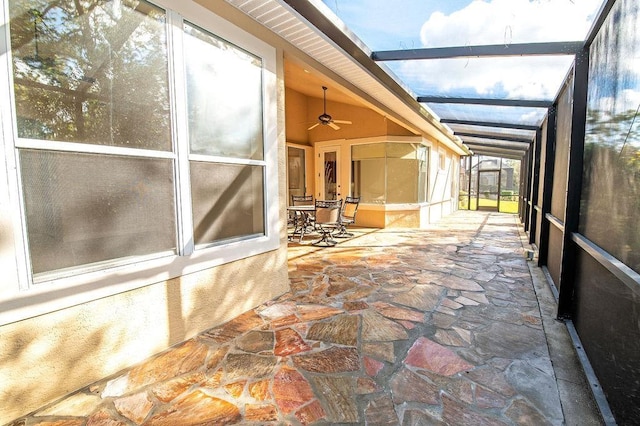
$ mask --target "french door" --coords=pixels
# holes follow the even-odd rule
[[[327,200],[333,200],[342,198],[340,180],[339,166],[340,164],[339,146],[319,148],[317,160],[318,182],[316,199]]]

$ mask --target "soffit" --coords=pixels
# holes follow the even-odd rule
[[[320,64],[338,75],[384,107],[386,113],[408,123],[426,134],[430,134],[460,154],[469,153],[461,142],[448,127],[440,123],[437,117],[429,110],[415,101],[415,95],[411,94],[407,88],[397,89],[402,86],[399,82],[390,79],[390,74],[377,64],[374,69],[367,69],[354,58],[366,61],[370,59],[371,52],[362,43],[358,44],[357,39],[340,21],[328,22],[329,25],[335,25],[350,41],[349,45],[353,50],[349,52],[345,51],[319,29],[312,25],[290,5],[293,1],[263,0],[225,0],[227,2],[269,29]],[[322,7],[316,2],[306,2],[305,7]]]
[[[327,86],[329,89],[326,94],[327,101],[330,101],[362,107],[364,103],[356,98],[348,95],[340,86],[329,83],[326,78],[322,78],[317,72],[286,58],[284,62],[285,82],[285,86],[308,97],[323,98],[323,93],[322,86]]]

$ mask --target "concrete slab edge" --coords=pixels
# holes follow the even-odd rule
[[[597,409],[605,426],[617,426],[605,395],[580,341],[577,331],[571,320],[562,320],[567,332],[581,368],[587,382]],[[534,244],[530,243],[528,236],[521,227],[519,228],[522,247],[525,252],[529,246],[534,250],[533,259],[527,259],[532,280],[535,280],[535,275],[532,269],[537,268],[541,271],[550,292],[557,303],[559,296],[558,290],[546,266],[539,265],[538,260],[538,253]],[[562,393],[560,393],[561,397],[561,403],[564,412],[564,405],[571,402],[562,400]],[[548,346],[553,343],[547,341]],[[535,295],[539,298],[539,294]]]
[[[599,411],[606,426],[616,426],[617,424],[609,405],[603,390],[592,367],[573,323],[571,320],[565,320],[564,322],[571,338],[571,340],[588,383]]]
[[[557,288],[554,283],[550,273],[547,267],[545,266],[540,266],[541,269],[545,277],[556,302],[557,303],[559,299],[559,293]]]

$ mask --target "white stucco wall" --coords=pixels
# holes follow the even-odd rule
[[[117,372],[215,325],[220,324],[288,290],[286,263],[286,246],[283,249],[166,282],[145,287],[0,327],[0,423],[5,423],[97,380]]]

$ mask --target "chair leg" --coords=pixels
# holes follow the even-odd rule
[[[349,238],[354,236],[354,234],[346,231],[346,226],[341,224],[339,232],[335,234],[333,234],[333,237],[338,238]]]
[[[330,238],[332,237],[331,233],[331,230],[323,228],[320,228],[319,230],[321,234],[321,238],[319,240],[312,242],[312,245],[316,246],[329,247],[335,246],[338,242]]]

